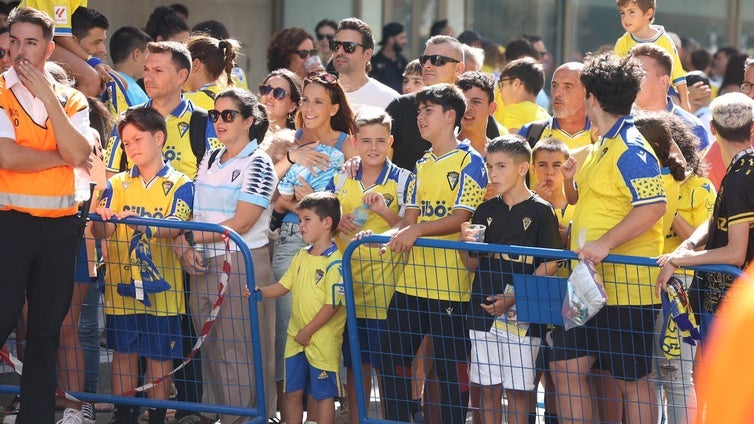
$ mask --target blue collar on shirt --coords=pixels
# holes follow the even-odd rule
[[[559,129],[561,128],[558,121],[556,117],[553,117],[552,120],[551,129],[556,130],[554,129]],[[583,130],[590,130],[591,123],[588,117],[586,117],[586,121]]]
[[[173,169],[169,162],[165,163],[164,167],[156,174],[156,177],[163,177],[167,176],[169,172]],[[129,172],[129,176],[133,178],[136,177],[140,176],[140,172],[139,171],[138,166],[134,165]]]
[[[320,256],[328,257],[338,250],[337,246],[334,242],[331,245],[320,254]],[[307,253],[311,253],[312,248],[313,250],[313,245],[306,248]]]
[[[383,185],[387,180],[388,172],[392,165],[392,163],[389,158],[386,158],[386,161],[375,183],[375,184],[379,185]],[[362,180],[362,166],[361,164],[354,178],[354,179],[360,181]]]
[[[624,125],[633,126],[634,122],[634,118],[629,115],[625,115],[627,116],[620,117],[612,127],[612,128],[603,135],[603,139],[607,139],[614,138],[622,131]]]
[[[187,111],[194,111],[193,105],[190,101],[185,99],[181,95],[181,100],[178,105],[174,110],[169,113],[173,116],[179,119]],[[153,100],[150,98],[145,105],[148,107],[152,107]]]

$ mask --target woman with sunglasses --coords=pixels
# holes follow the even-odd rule
[[[310,74],[305,80],[297,118],[297,125],[300,129],[295,133],[295,141],[300,146],[309,146],[314,151],[326,154],[328,158],[327,168],[315,174],[294,163],[298,160],[294,155],[304,148],[291,150],[287,156],[278,163],[289,162],[290,169],[282,177],[278,190],[281,194],[276,202],[274,215],[278,216],[277,224],[271,222],[271,228],[277,225],[280,229],[272,264],[275,279],[280,279],[290,265],[293,256],[305,246],[300,234],[298,217],[294,210],[296,203],[306,195],[314,191],[323,191],[331,178],[338,170],[343,160],[355,155],[354,147],[345,141],[353,131],[353,115],[343,90],[335,76],[325,73]],[[290,294],[277,299],[278,312],[276,326],[276,359],[279,363],[276,373],[280,411],[284,411],[282,403],[282,395],[284,371],[282,367],[288,323],[290,316]],[[305,182],[300,181],[299,176],[305,176]]]
[[[270,123],[270,127],[269,131],[275,131],[286,128],[291,129],[296,129],[295,122],[296,113],[301,96],[302,88],[302,80],[295,73],[285,68],[281,68],[270,72],[259,86],[259,99],[266,109]]]
[[[214,98],[225,88],[233,85],[232,72],[238,52],[240,46],[236,40],[230,39],[219,40],[204,34],[190,36],[187,46],[192,58],[192,64],[191,71],[184,85],[185,98],[191,100],[193,104],[205,110],[214,109]]]
[[[225,298],[213,329],[202,347],[204,382],[204,393],[219,404],[252,408],[256,403],[254,361],[261,362],[265,375],[271,375],[275,369],[274,355],[275,299],[259,303],[260,322],[265,324],[261,329],[262,358],[252,358],[252,342],[249,335],[248,300],[243,298],[239,287],[246,284],[245,265],[239,249],[250,249],[254,265],[254,279],[257,286],[274,284],[266,231],[269,221],[270,203],[278,181],[271,158],[258,147],[269,125],[264,109],[253,94],[245,90],[230,88],[217,95],[213,109],[208,112],[222,147],[207,153],[199,167],[195,181],[194,214],[193,221],[220,224],[235,230],[245,240],[245,247],[230,243],[232,269]],[[225,258],[225,246],[221,234],[195,231],[184,238],[185,244],[182,257],[185,268],[192,275],[189,301],[195,330],[199,333],[217,298],[217,283]],[[271,379],[266,379],[271,383],[265,388],[268,411],[274,412],[275,389]],[[246,422],[247,418],[225,415],[220,415],[223,424]],[[216,381],[207,381],[208,376]]]
[[[302,79],[306,76],[308,72],[323,70],[321,63],[319,60],[309,62],[311,70],[306,68],[305,64],[310,57],[317,56],[318,52],[314,45],[314,38],[305,30],[298,27],[292,27],[283,29],[273,35],[267,50],[267,61],[268,73],[281,68],[286,68],[292,71]]]

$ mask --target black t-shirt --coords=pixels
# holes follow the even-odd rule
[[[371,77],[401,93],[402,91],[402,86],[403,72],[404,72],[408,62],[406,58],[398,53],[397,57],[395,62],[382,54],[382,50],[381,50],[371,58],[372,69],[369,77]]]
[[[402,168],[413,171],[416,163],[432,145],[421,137],[417,124],[418,109],[415,100],[415,93],[410,93],[399,97],[391,102],[386,109],[392,119],[392,134],[394,138],[392,162]],[[487,137],[491,139],[499,136],[499,130],[494,119],[491,115],[488,120],[487,131]]]
[[[548,248],[562,248],[562,242],[559,232],[558,221],[552,206],[535,193],[530,198],[509,208],[499,195],[479,205],[474,214],[472,223],[486,225],[485,242],[489,243]],[[512,274],[532,274],[542,259],[533,257],[498,255],[486,258],[483,254],[479,259],[479,268],[475,274],[472,289],[467,328],[479,331],[489,331],[496,319],[481,307],[480,303],[489,303],[486,297],[504,293],[505,284],[512,284]]]
[[[728,245],[728,228],[732,225],[745,222],[749,223],[748,243],[744,268],[754,257],[754,230],[751,226],[754,222],[754,150],[734,159],[720,185],[713,212],[713,218],[710,222],[706,249],[720,248]],[[715,313],[732,283],[734,278],[728,274],[700,272],[701,308],[710,313]]]

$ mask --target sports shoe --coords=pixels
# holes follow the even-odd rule
[[[16,420],[17,417],[19,413],[20,403],[18,403],[13,410],[8,413],[3,419],[3,424],[15,424]]]
[[[83,415],[82,411],[70,408],[65,408],[63,418],[56,423],[59,424],[83,424]]]
[[[93,404],[85,401],[82,405],[83,423],[86,424],[95,424],[96,420],[95,410]]]

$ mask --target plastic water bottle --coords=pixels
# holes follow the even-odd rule
[[[369,205],[365,203],[362,206],[355,208],[353,212],[354,222],[360,229],[364,226],[368,218],[369,213],[368,209]]]
[[[340,232],[340,238],[345,241],[350,241],[355,233],[356,233],[362,229],[368,219],[369,213],[368,209],[369,205],[365,203],[363,205],[358,207],[354,209],[352,213],[353,217],[353,223],[358,227],[353,234],[347,234],[344,232]]]

